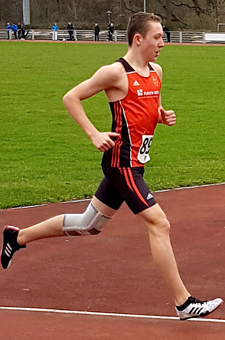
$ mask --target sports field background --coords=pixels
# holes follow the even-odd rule
[[[92,196],[96,190],[102,174],[100,165],[102,154],[94,148],[88,138],[67,113],[62,103],[62,96],[75,85],[89,77],[102,65],[111,63],[125,54],[127,47],[121,44],[83,44],[20,42],[0,42],[1,60],[1,90],[0,123],[1,127],[0,142],[1,147],[0,160],[0,208],[64,201]],[[161,51],[158,62],[163,68],[162,102],[165,109],[174,109],[177,115],[177,124],[173,127],[158,126],[150,152],[151,160],[146,167],[145,179],[152,191],[167,188],[225,182],[224,164],[225,154],[225,116],[224,112],[225,74],[224,62],[225,58],[225,48],[217,46],[176,46],[168,45]],[[103,92],[84,102],[85,109],[92,122],[102,131],[110,130],[111,116],[108,104]]]

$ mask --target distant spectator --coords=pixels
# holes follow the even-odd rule
[[[94,30],[95,36],[95,41],[99,41],[99,35],[100,29],[97,23],[96,22]]]
[[[165,25],[164,27],[163,25],[163,30],[165,33],[167,37],[167,42],[170,42],[171,41],[170,36],[170,32],[169,28]]]
[[[12,38],[10,36],[10,32],[12,28],[10,23],[7,23],[7,33],[8,39]]]
[[[56,23],[52,26],[52,34],[53,32],[52,36],[52,40],[57,40],[57,35],[58,27]]]
[[[108,28],[108,35],[109,41],[110,41],[114,40],[111,38],[113,38],[114,28],[114,24],[113,23],[109,23]]]
[[[22,39],[26,40],[25,39],[25,25],[22,21],[21,26],[21,27]]]
[[[22,31],[21,26],[21,22],[18,22],[17,28],[18,30],[18,39],[21,39],[21,33]]]
[[[12,30],[14,34],[15,39],[17,39],[17,25],[15,24],[12,25]]]
[[[70,21],[67,26],[67,28],[69,35],[69,40],[74,40],[74,27],[71,23]]]

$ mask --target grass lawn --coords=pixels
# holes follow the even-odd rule
[[[1,128],[0,141],[1,145],[0,164],[0,208],[68,200],[89,197],[93,195],[102,177],[100,165],[102,154],[93,147],[89,139],[68,114],[62,103],[62,96],[74,86],[89,77],[102,65],[111,63],[119,57],[124,55],[127,49],[126,45],[106,44],[85,44],[14,42],[0,42],[1,58],[1,91],[0,122]],[[165,109],[174,109],[177,115],[177,123],[175,127],[158,126],[150,152],[151,162],[146,165],[145,179],[152,191],[161,189],[210,183],[219,183],[225,181],[224,161],[225,157],[225,122],[223,93],[225,93],[225,69],[223,65],[225,57],[225,47],[209,46],[177,46],[167,45],[161,52],[158,62],[163,68],[162,102]],[[104,92],[94,97],[83,102],[87,114],[99,130],[108,131],[111,125],[111,115]]]

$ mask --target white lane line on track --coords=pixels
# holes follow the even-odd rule
[[[154,191],[157,193],[171,191],[187,190],[190,189],[201,188],[215,186],[225,185],[225,182],[221,183],[217,183],[211,184],[199,185],[187,187],[180,187],[169,189],[163,189],[158,191]]]
[[[153,194],[156,193],[160,193],[172,191],[186,190],[191,189],[208,187],[215,186],[225,185],[225,182],[222,183],[208,184],[196,186],[184,187],[180,187],[168,189],[164,189],[152,192]],[[19,209],[25,209],[34,208],[38,207],[45,206],[52,203],[43,203],[45,204],[40,204],[29,206],[21,206],[10,208],[8,208],[14,210]],[[55,204],[61,204],[76,203],[90,201],[91,199],[92,198],[88,198],[86,199],[80,199],[68,201],[62,202],[58,202]],[[0,209],[0,211],[4,210],[6,209]]]
[[[98,312],[78,311],[68,310],[50,309],[34,308],[12,307],[1,307],[0,305],[0,310],[16,311],[27,312],[36,312],[47,313],[79,315],[92,316],[102,316],[109,317],[128,318],[144,319],[163,320],[171,320],[180,321],[178,317],[160,316],[146,315],[130,314],[110,313]],[[193,318],[186,321],[208,322],[211,323],[225,323],[225,320],[223,319],[196,318],[196,319]]]

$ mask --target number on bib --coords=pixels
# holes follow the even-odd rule
[[[153,135],[142,135],[142,143],[138,153],[137,159],[142,163],[145,163],[149,161],[150,159],[149,152],[151,144],[153,139]]]

